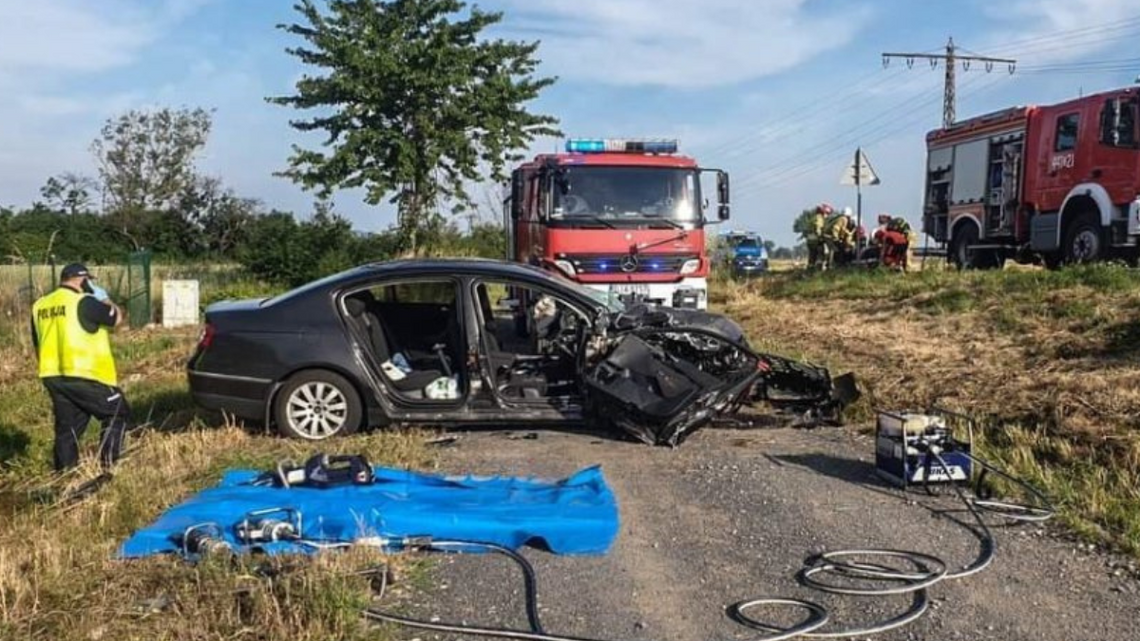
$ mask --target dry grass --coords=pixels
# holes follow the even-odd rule
[[[719,307],[742,323],[759,346],[825,363],[835,369],[856,371],[867,393],[852,417],[866,425],[874,408],[922,408],[936,403],[984,417],[992,426],[981,436],[987,453],[1043,484],[1062,501],[1065,520],[1079,532],[1140,554],[1140,329],[1140,274],[1112,266],[1054,273],[1036,271],[977,274],[942,272],[915,274],[831,274],[806,277],[801,273],[778,274],[750,283],[727,283],[720,287]]]
[[[149,417],[149,424],[128,439],[128,454],[111,481],[90,498],[72,505],[60,505],[55,499],[98,473],[89,459],[81,470],[61,478],[50,472],[51,417],[47,399],[34,377],[31,352],[12,341],[0,348],[0,406],[6,410],[0,421],[0,639],[231,639],[235,638],[354,639],[377,636],[357,615],[370,596],[368,581],[348,573],[377,560],[365,553],[272,563],[248,560],[236,566],[219,562],[192,566],[175,559],[117,560],[114,552],[127,535],[190,494],[217,481],[222,470],[233,467],[265,468],[281,458],[304,459],[317,448],[238,426],[195,409],[185,389],[183,363],[194,342],[194,331],[168,332],[152,329],[122,333],[114,337],[125,389],[139,419]],[[328,451],[365,453],[372,461],[400,467],[429,468],[433,465],[419,432],[379,432],[329,442]],[[98,428],[92,425],[86,447],[90,458]]]

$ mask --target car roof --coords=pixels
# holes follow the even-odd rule
[[[502,260],[479,258],[410,258],[364,264],[308,283],[270,299],[271,305],[306,299],[311,295],[333,288],[348,286],[373,278],[435,276],[479,276],[497,278],[512,278],[528,281],[536,285],[558,288],[583,301],[589,300],[551,273],[535,266]]]
[[[409,258],[370,263],[349,271],[358,270],[372,274],[386,274],[390,272],[406,271],[424,274],[433,273],[454,273],[459,272],[473,274],[490,275],[550,278],[549,274],[537,267],[520,263],[497,259],[481,258]]]

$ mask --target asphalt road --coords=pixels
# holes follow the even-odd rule
[[[557,477],[599,463],[618,498],[621,522],[619,538],[608,555],[593,557],[560,557],[532,549],[524,552],[537,568],[542,621],[549,632],[612,640],[708,641],[762,636],[730,621],[724,611],[730,603],[762,595],[807,598],[832,609],[832,628],[867,625],[904,612],[910,597],[847,597],[827,595],[801,587],[794,578],[806,556],[832,548],[891,547],[936,554],[958,569],[978,554],[978,538],[952,519],[960,504],[949,498],[905,495],[878,482],[872,468],[872,439],[841,430],[768,429],[743,431],[705,429],[674,450],[611,440],[597,435],[538,431],[532,440],[517,432],[467,432],[441,456],[443,472]],[[905,628],[873,637],[877,639],[1128,640],[1140,639],[1140,582],[1133,562],[1075,542],[1058,527],[995,527],[998,557],[990,567],[978,575],[932,587],[932,608],[922,619]],[[476,555],[439,558],[426,591],[400,591],[402,607],[414,614],[441,620],[523,628],[522,590],[516,569],[503,559]],[[404,630],[399,635],[407,639],[440,639],[435,633]],[[768,611],[771,619],[790,618],[790,612]]]

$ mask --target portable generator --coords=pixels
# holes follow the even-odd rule
[[[965,441],[955,440],[952,428],[947,424],[947,417],[944,413],[882,412],[877,414],[876,431],[876,468],[879,475],[892,484],[904,488],[914,485],[920,485],[970,481],[972,470],[969,454],[972,448],[972,428]],[[945,468],[938,460],[938,456],[946,463]]]

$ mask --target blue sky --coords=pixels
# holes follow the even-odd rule
[[[1140,63],[1075,66],[1088,61],[1137,59],[1131,44],[1140,39],[1140,8],[1134,0],[1033,0],[929,2],[902,0],[492,0],[478,5],[507,12],[497,34],[541,42],[542,73],[561,78],[532,107],[561,118],[563,131],[572,136],[662,136],[679,138],[683,151],[733,174],[733,228],[751,228],[784,243],[792,242],[791,221],[801,207],[821,201],[853,206],[854,192],[837,181],[855,146],[862,144],[884,183],[864,191],[865,216],[889,210],[917,221],[922,187],[923,133],[941,122],[941,70],[898,62],[883,70],[879,53],[884,50],[935,51],[952,35],[961,47],[1020,59],[1016,74],[974,67],[959,74],[959,116],[1021,103],[1044,103],[1135,81]],[[200,166],[242,194],[302,214],[311,209],[312,196],[272,173],[284,167],[290,144],[301,139],[287,125],[291,110],[266,104],[263,97],[287,93],[304,69],[282,51],[292,40],[273,26],[294,19],[290,0],[0,0],[0,204],[22,206],[34,201],[46,177],[66,171],[95,174],[88,147],[105,119],[132,107],[199,106],[215,109],[215,129]],[[391,208],[366,206],[354,192],[339,195],[336,208],[362,230],[381,230],[394,220]],[[551,150],[557,141],[539,141],[536,149]]]

